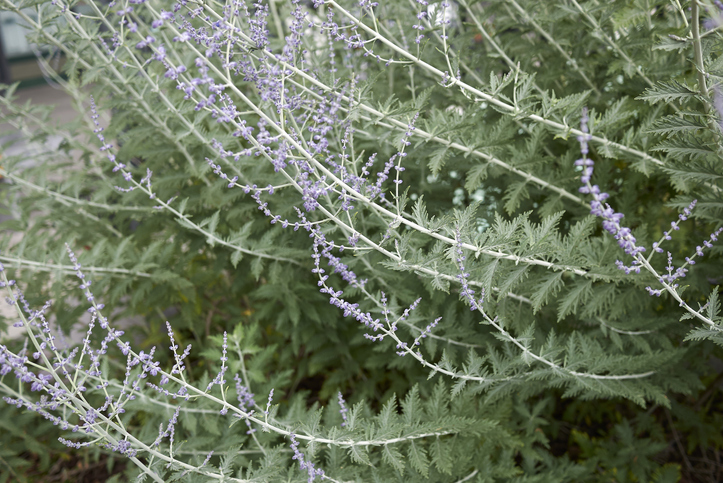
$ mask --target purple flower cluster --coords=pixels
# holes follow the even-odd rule
[[[0,375],[3,376],[13,371],[20,383],[30,383],[30,391],[44,393],[39,400],[32,402],[22,396],[16,398],[4,397],[7,403],[36,412],[64,430],[81,431],[87,434],[96,434],[96,425],[101,423],[99,416],[108,411],[108,417],[118,413],[118,400],[106,394],[104,404],[97,408],[87,407],[81,410],[75,403],[89,388],[82,384],[86,379],[100,375],[99,366],[100,357],[105,353],[110,342],[118,339],[122,332],[113,330],[99,311],[103,305],[96,305],[90,289],[90,282],[81,271],[81,266],[73,252],[68,247],[68,253],[78,277],[83,282],[86,298],[92,303],[90,328],[100,319],[102,327],[108,330],[108,334],[101,342],[100,348],[94,351],[90,349],[88,335],[81,350],[77,348],[69,351],[61,351],[54,343],[54,337],[44,316],[50,304],[46,303],[41,310],[33,311],[19,290],[15,293],[15,300],[19,301],[28,315],[26,319],[30,332],[30,338],[38,349],[33,355],[33,359],[43,359],[43,365],[49,373],[36,372],[28,366],[30,362],[24,350],[17,354],[10,352],[6,346],[0,346]],[[74,448],[85,447],[86,443],[74,442],[61,438],[62,442]],[[133,453],[131,449],[121,446],[118,450],[117,445],[111,449],[129,454]],[[91,363],[89,369],[84,369],[82,362],[83,357],[89,357]],[[94,389],[104,389],[108,383],[100,383]],[[6,286],[15,286],[14,281],[9,281]],[[62,409],[62,416],[52,413]],[[76,423],[69,422],[72,417],[77,419]],[[76,379],[78,372],[84,377]],[[81,357],[76,360],[80,351]]]
[[[345,401],[341,392],[339,392],[338,395],[337,399],[340,407],[340,411],[339,411],[342,417],[342,421],[341,426],[344,427],[347,425],[347,415],[348,409],[346,405]]]
[[[238,374],[235,374],[234,377],[237,395],[237,399],[239,403],[239,408],[249,416],[253,415],[255,403],[254,398],[254,394],[250,392],[249,388],[243,384]],[[247,416],[244,420],[248,428],[246,434],[252,434],[256,432],[256,428],[252,428]],[[227,408],[225,407],[220,411],[223,416],[227,413]]]
[[[354,136],[350,121],[342,118],[344,99],[356,95],[356,78],[335,84],[333,93],[311,89],[312,96],[301,96],[290,65],[316,78],[317,74],[306,67],[308,55],[301,41],[310,23],[299,0],[291,0],[292,14],[281,51],[271,51],[267,21],[270,7],[260,0],[249,6],[242,0],[232,0],[216,18],[207,6],[178,0],[169,11],[156,12],[145,0],[133,0],[117,7],[116,14],[124,33],[112,32],[113,48],[117,51],[130,36],[144,68],[153,65],[161,70],[160,82],[172,83],[197,111],[206,111],[235,137],[234,149],[215,139],[212,145],[223,161],[206,160],[211,168],[230,188],[241,187],[252,195],[265,215],[284,227],[305,228],[313,240],[314,273],[318,274],[320,291],[328,295],[331,303],[366,326],[373,334],[364,334],[376,341],[396,331],[398,322],[405,321],[421,302],[416,299],[394,322],[389,321],[389,311],[384,308],[388,328],[330,284],[329,277],[336,274],[353,289],[364,290],[365,284],[334,250],[345,250],[317,225],[307,219],[328,196],[338,196],[342,213],[354,210],[356,202],[365,199],[386,201],[389,178],[397,188],[402,184],[403,164],[418,115],[410,119],[399,150],[374,174],[377,155],[371,154],[358,172],[345,144]],[[100,312],[104,307],[96,301],[75,254],[68,247],[68,252],[90,308],[91,318],[82,348],[59,353],[44,316],[47,306],[29,317],[30,325],[40,333],[40,348],[32,355],[37,361],[46,351],[53,352],[54,374],[37,374],[28,369],[29,355],[14,355],[0,345],[0,374],[14,372],[22,382],[31,384],[31,391],[44,391],[51,400],[32,408],[63,427],[91,434],[105,422],[124,413],[124,405],[138,397],[146,387],[174,399],[192,400],[184,375],[191,345],[181,352],[170,323],[166,325],[175,363],[165,372],[156,359],[156,346],[136,354]],[[223,172],[242,158],[262,157],[268,161],[275,172],[285,171],[300,189],[302,201],[296,211],[301,221],[292,223],[272,213],[261,197],[262,192],[275,193],[272,186],[260,189]],[[110,386],[100,363],[114,343],[126,358],[124,379],[102,405],[60,417],[52,413],[60,407],[73,407],[73,400],[89,390],[104,391]],[[91,116],[101,149],[129,186],[115,188],[124,193],[140,188],[152,198],[150,169],[138,183],[113,152],[113,146],[103,135],[95,100],[91,98]],[[347,20],[334,21],[334,9],[328,7],[326,21],[321,24],[328,42],[342,42],[348,55],[362,55],[365,46],[355,26]],[[256,116],[255,126],[242,118],[251,106],[241,95],[251,90],[275,109],[276,116]],[[235,378],[239,408],[250,417],[255,406],[254,396],[236,374]],[[175,411],[151,446],[173,443],[181,406],[176,405]],[[139,450],[127,435],[114,435],[105,448],[134,457]],[[220,371],[206,387],[207,392],[226,383],[227,361],[227,336],[224,332]],[[309,474],[310,481],[323,474],[298,451],[298,441],[291,435],[294,457]],[[178,57],[170,42],[187,44],[193,55]],[[344,234],[353,249],[361,240],[359,231]],[[438,318],[413,342],[415,347],[439,323]],[[358,6],[367,13],[378,5],[374,1],[362,0]],[[348,409],[339,393],[340,413],[345,427]],[[98,343],[92,335],[99,325],[107,333]],[[336,63],[333,47],[328,62],[333,75]],[[248,83],[249,90],[240,89],[235,97],[230,89]],[[264,414],[268,417],[273,397],[271,389]],[[153,18],[150,31],[138,19]],[[110,59],[120,62],[101,38]],[[68,446],[79,447],[85,443],[63,440]],[[12,404],[30,405],[21,397]],[[73,416],[79,421],[73,426],[66,419]],[[303,131],[287,127],[295,125],[303,126]],[[80,381],[76,387],[63,382]],[[336,143],[342,143],[340,154],[335,148]],[[339,141],[336,132],[345,133]],[[249,434],[253,432],[248,416]],[[238,27],[246,21],[247,29]]]
[[[581,181],[583,185],[578,189],[582,193],[592,195],[593,199],[590,203],[592,214],[603,219],[603,228],[614,236],[620,246],[625,252],[633,257],[633,263],[628,267],[621,260],[616,260],[616,266],[627,274],[632,272],[639,273],[642,267],[647,265],[654,254],[663,252],[661,246],[664,242],[672,239],[671,232],[679,230],[679,223],[688,219],[697,203],[695,199],[678,216],[678,220],[671,222],[671,230],[664,231],[662,237],[659,241],[652,244],[653,253],[646,260],[641,254],[646,251],[644,247],[638,246],[637,242],[630,229],[619,224],[624,215],[616,212],[607,203],[603,203],[610,195],[601,191],[599,187],[591,184],[594,162],[587,157],[589,150],[588,142],[591,138],[588,128],[588,113],[587,108],[583,108],[581,127],[582,134],[577,139],[580,143],[582,158],[575,161],[575,166],[582,167]],[[673,266],[672,253],[668,252],[668,264],[666,268],[668,273],[658,277],[658,281],[665,286],[661,289],[654,289],[649,286],[645,288],[650,295],[660,296],[669,287],[672,291],[679,287],[675,280],[685,277],[688,270],[686,266],[695,264],[695,258],[703,256],[705,248],[711,248],[712,244],[723,231],[723,227],[710,234],[710,239],[703,242],[703,246],[697,246],[695,254],[690,257],[685,257],[685,263],[679,267]]]
[[[184,385],[174,394],[146,380],[151,377],[161,377],[160,386],[169,383],[169,373],[163,372],[154,357],[155,346],[148,352],[133,353],[128,344],[120,339],[123,333],[112,328],[101,312],[103,304],[97,304],[89,288],[91,284],[82,271],[81,264],[68,246],[68,255],[84,288],[86,297],[91,304],[91,319],[82,346],[69,350],[62,350],[53,343],[54,338],[44,315],[51,304],[45,304],[41,310],[32,310],[20,291],[14,296],[28,315],[26,322],[31,329],[30,340],[40,348],[33,359],[45,358],[43,364],[49,373],[37,372],[32,368],[26,349],[15,355],[5,346],[0,344],[0,377],[13,372],[20,383],[30,384],[30,392],[43,392],[38,400],[33,401],[21,391],[19,397],[4,397],[5,402],[37,413],[64,430],[105,439],[104,448],[134,458],[144,450],[136,445],[124,429],[117,434],[109,430],[107,423],[125,412],[124,406],[141,394],[145,385],[171,397],[189,399],[188,389]],[[115,394],[109,391],[110,379],[102,370],[101,360],[113,341],[127,358],[124,381],[116,387],[120,390]],[[158,448],[165,439],[172,447],[181,407],[177,405],[165,428],[161,425],[157,437],[147,448]],[[180,356],[173,332],[168,324],[169,337],[175,361],[170,373],[183,377],[184,362],[190,351],[190,345]],[[254,404],[253,397],[236,376],[239,408],[246,413]],[[223,385],[226,369],[227,337],[224,333],[220,372],[212,384]],[[108,332],[95,348],[91,347],[91,334],[98,324]],[[78,449],[93,443],[73,440],[62,437],[58,440],[69,447]],[[94,391],[105,396],[100,406],[90,405],[87,394]],[[91,362],[86,368],[82,360],[87,357]],[[3,285],[16,287],[15,281]],[[86,385],[91,381],[99,381],[94,385]],[[249,434],[253,432],[247,419]],[[204,464],[210,459],[210,453]]]
[[[583,134],[577,137],[581,147],[582,158],[575,161],[575,166],[582,167],[581,183],[584,185],[578,189],[582,193],[592,195],[593,199],[590,203],[591,213],[603,219],[603,228],[614,236],[621,248],[635,259],[630,267],[625,266],[619,261],[618,266],[627,273],[633,271],[639,274],[641,261],[637,259],[637,255],[645,251],[645,248],[637,245],[637,241],[630,228],[620,225],[624,214],[615,212],[609,204],[603,202],[609,198],[609,194],[600,191],[599,185],[591,185],[590,181],[593,173],[594,162],[587,157],[589,151],[588,142],[591,137],[588,133],[588,110],[584,107],[581,122],[581,130]]]
[[[175,431],[175,425],[177,424],[180,411],[180,405],[175,407],[176,408],[173,414],[169,420],[165,430],[161,431],[162,429],[162,425],[158,436],[152,445],[152,447],[158,447],[162,441],[164,439],[168,438],[170,444],[172,445],[174,441]]]
[[[82,345],[71,350],[58,348],[44,315],[51,304],[47,303],[39,310],[32,310],[19,290],[14,296],[28,315],[26,321],[30,330],[30,340],[39,348],[32,358],[43,359],[43,365],[48,373],[38,372],[31,368],[26,349],[16,355],[0,344],[0,377],[13,372],[20,383],[30,384],[30,392],[44,393],[38,400],[32,401],[26,396],[3,398],[7,403],[36,412],[62,429],[106,439],[104,448],[135,458],[140,450],[123,431],[117,436],[108,431],[107,422],[124,413],[124,406],[141,394],[144,386],[152,388],[171,397],[182,397],[188,400],[188,390],[184,385],[174,394],[146,380],[151,377],[161,377],[160,386],[169,383],[169,374],[162,371],[154,356],[155,346],[148,352],[133,353],[128,343],[121,340],[123,332],[113,329],[101,312],[103,305],[97,303],[90,289],[91,282],[82,271],[81,264],[73,251],[67,246],[68,255],[90,305],[91,319]],[[101,361],[114,342],[127,360],[124,380],[118,386],[118,393],[109,392],[110,379],[102,370]],[[172,445],[180,409],[178,405],[165,428],[161,427],[158,436],[150,447],[158,447],[165,438]],[[168,330],[175,361],[170,373],[183,377],[184,366],[183,362],[190,352],[190,346],[180,356],[170,324]],[[226,367],[226,337],[224,337],[222,367],[213,384],[223,384]],[[92,348],[91,335],[97,324],[107,333],[97,344],[97,348]],[[81,448],[92,443],[70,440],[62,437],[58,440],[71,448]],[[99,406],[90,405],[87,394],[94,392],[103,395],[103,403]],[[249,405],[248,397],[240,396],[243,405]],[[87,367],[82,363],[86,357],[90,362]],[[3,285],[16,286],[14,282]],[[88,385],[92,380],[98,383]]]
[[[294,433],[290,433],[289,437],[291,441],[291,448],[294,453],[293,460],[297,460],[299,463],[300,469],[307,471],[308,477],[308,483],[312,483],[317,477],[324,479],[325,473],[322,469],[316,469],[311,461],[306,461],[304,453],[301,453],[298,449],[299,444]]]
[[[441,321],[442,317],[438,317],[433,321],[429,324],[427,326],[420,334],[415,340],[413,345],[418,347],[421,343],[421,340],[427,337],[438,324]]]
[[[672,239],[671,235],[672,231],[676,231],[679,230],[679,221],[686,221],[689,216],[691,215],[692,211],[697,203],[697,200],[693,200],[689,206],[683,210],[683,213],[678,215],[678,220],[671,222],[671,231],[663,231],[663,238],[658,242],[654,242],[652,246],[653,250],[657,253],[661,253],[664,251],[659,247],[663,240],[670,240]],[[705,243],[706,247],[711,247],[710,243],[706,241]]]
[[[298,66],[313,77],[317,75],[304,68],[305,53],[300,44],[308,21],[299,1],[293,1],[290,31],[281,53],[274,53],[270,47],[267,25],[268,6],[257,1],[250,10],[242,0],[236,0],[223,10],[222,15],[215,20],[206,15],[206,27],[193,26],[191,19],[204,17],[205,7],[189,7],[184,0],[176,3],[171,12],[154,13],[157,29],[174,28],[174,41],[203,46],[206,54],[195,59],[196,77],[182,65],[172,65],[164,45],[159,44],[154,37],[137,33],[143,48],[150,49],[148,63],[160,62],[188,99],[196,97],[196,110],[207,109],[218,122],[233,125],[236,130],[234,134],[247,140],[251,146],[235,152],[228,150],[216,139],[213,144],[222,159],[262,155],[270,161],[277,172],[292,165],[295,170],[294,181],[301,189],[304,209],[308,212],[316,210],[320,199],[338,190],[344,212],[351,209],[356,192],[370,199],[384,199],[383,183],[388,179],[392,168],[396,169],[395,185],[401,184],[400,174],[404,169],[400,162],[406,155],[404,149],[414,129],[415,116],[402,140],[403,148],[388,160],[373,182],[368,179],[375,156],[370,157],[359,176],[349,169],[348,155],[330,153],[331,137],[335,129],[342,128],[347,133],[351,132],[349,123],[340,119],[341,99],[353,91],[356,79],[352,78],[347,86],[341,85],[337,91],[327,93],[320,90],[316,99],[302,99],[293,83],[281,81],[294,76],[288,65]],[[254,82],[261,100],[273,102],[278,114],[287,113],[286,118],[306,127],[310,134],[307,140],[299,138],[301,133],[292,129],[284,134],[279,134],[279,126],[274,125],[271,133],[268,118],[261,116],[256,125],[257,133],[241,118],[243,109],[237,108],[231,96],[222,92],[227,89],[229,78],[218,79],[219,71],[213,64],[215,57],[228,74],[243,77],[244,82]],[[354,24],[336,24],[333,9],[327,9],[327,21],[319,26],[335,41],[343,41],[349,53],[362,46]],[[319,173],[313,165],[316,160],[325,163],[340,180],[355,191],[350,192]],[[237,186],[238,176],[229,177],[218,164],[207,158],[209,165],[231,187]],[[124,24],[126,16],[137,14],[128,8],[121,8],[118,12]],[[374,2],[361,2],[362,10],[375,7]],[[308,146],[308,152],[297,153],[299,143]],[[248,35],[238,27],[240,20],[246,22]],[[356,244],[358,237],[353,235],[349,239],[352,246]],[[150,184],[150,173],[143,181]]]
[[[179,347],[176,343],[172,327],[168,321],[166,321],[166,324],[168,336],[171,343],[169,347],[173,352],[175,360],[175,363],[171,370],[170,374],[176,374],[180,375],[185,369],[183,362],[190,354],[192,347],[191,343],[187,346],[183,353],[179,356],[178,351]]]
[[[416,18],[420,21],[411,27],[419,32],[415,38],[415,44],[420,44],[422,40],[425,36],[422,32],[426,29],[422,24],[423,20],[427,17],[427,13],[426,9],[429,3],[425,0],[415,0],[423,8],[418,12]]]
[[[336,248],[343,252],[344,247],[336,245],[333,241],[329,241],[323,231],[316,225],[308,221],[304,213],[296,207],[297,214],[301,221],[293,224],[286,219],[282,220],[280,216],[273,214],[268,207],[268,203],[261,200],[261,191],[255,186],[245,188],[249,191],[255,190],[252,196],[256,201],[261,211],[271,219],[271,223],[281,223],[282,227],[293,226],[295,231],[302,227],[310,233],[309,237],[313,239],[312,243],[314,266],[311,272],[318,275],[320,292],[329,295],[330,304],[334,305],[341,309],[344,317],[353,317],[377,334],[364,333],[364,337],[372,341],[381,341],[388,335],[396,332],[398,323],[407,319],[412,311],[416,309],[422,298],[416,300],[393,322],[389,320],[390,312],[387,307],[387,298],[383,291],[380,300],[382,307],[382,313],[387,324],[388,329],[368,312],[364,312],[359,308],[359,304],[350,302],[344,299],[342,290],[337,291],[327,283],[329,276],[321,265],[322,258],[326,260],[327,266],[332,269],[332,273],[340,275],[343,281],[353,288],[363,289],[367,280],[359,280],[355,272],[331,251]],[[437,325],[441,319],[440,317],[428,325],[424,331],[415,339],[413,346],[419,346],[421,342]],[[397,354],[404,357],[410,349],[406,342],[398,341],[397,346]],[[353,247],[359,239],[356,233],[349,237],[349,243]],[[413,130],[411,123],[408,130]]]
[[[104,448],[110,451],[117,452],[130,458],[133,458],[137,456],[138,451],[132,448],[131,443],[127,440],[120,440],[117,444],[113,444],[109,442],[104,445]]]
[[[696,252],[689,257],[685,257],[685,263],[679,267],[674,266],[671,253],[667,251],[668,261],[666,268],[668,273],[661,275],[658,279],[659,283],[669,287],[674,290],[680,286],[676,281],[681,278],[685,277],[688,271],[687,266],[696,264],[695,258],[704,256],[704,248],[712,248],[712,242],[717,241],[719,236],[723,233],[723,226],[712,233],[711,232],[709,239],[704,241],[702,246],[696,246]],[[660,296],[665,289],[654,289],[649,286],[646,289],[650,295]],[[679,220],[685,220],[695,203],[694,201],[689,207],[684,210],[684,214],[679,215]],[[652,244],[656,252],[662,252],[660,245],[662,241]],[[671,238],[668,232],[664,232],[663,240],[670,240]],[[676,231],[678,228],[677,221],[671,224]]]

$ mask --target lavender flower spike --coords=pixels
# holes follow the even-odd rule
[[[637,245],[637,241],[629,227],[622,226],[620,222],[625,215],[615,212],[609,204],[603,203],[610,195],[602,192],[597,185],[591,185],[591,177],[593,173],[594,162],[586,156],[589,152],[588,141],[593,137],[589,134],[588,125],[589,118],[587,108],[583,108],[580,130],[584,133],[577,138],[580,144],[582,157],[575,162],[575,166],[582,166],[581,182],[583,186],[579,188],[579,192],[592,195],[594,199],[590,202],[591,214],[603,219],[603,228],[614,236],[621,248],[628,254],[635,257],[646,249]],[[617,266],[628,274],[632,271],[640,273],[640,262],[636,259],[629,268],[618,261]]]
[[[338,395],[338,402],[340,406],[340,411],[339,411],[342,417],[343,421],[341,424],[342,427],[345,427],[347,424],[347,415],[348,409],[346,405],[345,401],[341,392],[339,392]]]
[[[308,483],[312,483],[316,478],[317,476],[324,480],[325,472],[321,469],[315,469],[314,464],[309,461],[305,461],[305,455],[298,450],[299,443],[296,438],[295,434],[291,433],[289,436],[292,442],[291,447],[294,453],[293,460],[297,460],[299,463],[300,469],[308,471]]]

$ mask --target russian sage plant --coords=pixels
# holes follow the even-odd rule
[[[11,129],[2,163],[5,202],[13,216],[0,240],[1,284],[14,314],[5,323],[23,329],[23,336],[0,344],[0,392],[3,396],[0,474],[7,481],[30,480],[64,458],[90,458],[119,465],[112,478],[154,481],[678,481],[718,481],[721,475],[723,330],[719,298],[723,189],[722,4],[705,0],[586,1],[360,0],[89,0],[0,0],[0,8],[21,17],[47,78],[72,97],[79,115],[71,124],[53,124],[47,107],[14,102],[16,86],[7,86],[1,114]],[[15,143],[33,146],[33,155],[11,155]]]

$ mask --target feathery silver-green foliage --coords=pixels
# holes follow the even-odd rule
[[[722,13],[710,0],[452,1],[447,4],[406,0],[297,2],[272,0],[250,3],[189,0],[178,4],[180,15],[198,9],[188,25],[217,34],[226,47],[206,59],[211,73],[240,114],[224,123],[200,87],[185,100],[182,88],[199,75],[194,60],[207,57],[204,42],[174,40],[187,26],[172,21],[150,26],[176,4],[168,0],[104,2],[0,0],[0,8],[22,16],[48,77],[74,99],[79,117],[66,125],[53,124],[48,106],[15,104],[15,85],[2,97],[2,119],[11,127],[1,164],[5,202],[14,217],[0,239],[0,261],[35,311],[51,300],[47,313],[59,349],[33,359],[46,335],[23,308],[12,285],[5,288],[19,310],[6,324],[22,321],[28,338],[3,342],[0,362],[9,368],[13,353],[36,375],[23,383],[16,363],[0,377],[0,393],[14,402],[0,408],[0,481],[33,481],[32,460],[43,473],[63,454],[125,463],[114,479],[136,474],[148,481],[431,481],[677,481],[682,473],[715,481],[723,446],[720,387],[723,329],[719,298],[722,244],[710,238],[723,220]],[[583,108],[589,109],[589,158],[596,162],[592,179],[646,252],[640,258],[641,272],[627,274],[615,265],[634,261],[590,213],[591,195],[579,192]],[[100,357],[100,376],[87,376],[89,360],[53,367],[52,360],[72,355],[58,334],[86,333],[89,307],[112,324],[140,315],[144,323],[124,329],[133,349],[126,358],[113,341]],[[27,409],[49,392],[29,390],[40,372],[69,390],[52,414],[69,422],[64,429]],[[232,60],[274,73],[293,105],[265,98],[257,82],[233,73]],[[311,255],[326,244],[365,284],[348,283],[321,259],[328,279],[315,272]],[[376,152],[366,189],[396,152],[383,199],[349,183]],[[376,333],[328,302],[330,289],[382,324]],[[296,9],[306,14],[299,55],[284,55]],[[268,46],[257,47],[248,20],[268,6]],[[180,347],[194,346],[181,375],[171,370],[179,360],[168,347],[167,320]],[[305,175],[327,190],[314,211],[304,212]],[[95,298],[87,303],[65,243],[77,254]],[[142,362],[126,371],[126,363],[153,349],[162,374],[147,375]],[[670,251],[674,265],[690,271],[675,283],[660,284]],[[256,397],[248,408],[237,402],[234,374]],[[175,80],[155,57],[161,44],[171,65],[188,67]],[[300,468],[291,446],[293,439],[323,477]],[[94,97],[109,150],[99,144],[90,106]],[[328,151],[314,152],[316,127],[328,127]],[[122,414],[111,414],[132,381],[141,377]],[[283,144],[291,161],[275,171],[273,151]],[[179,407],[174,438],[155,443]],[[673,231],[669,225],[696,198],[696,210]],[[102,406],[107,395],[115,401],[90,424],[85,411]],[[296,230],[297,206],[318,231]],[[80,345],[97,351],[106,333],[94,333]],[[10,155],[14,142],[35,146],[33,155]],[[472,310],[463,283],[485,300]],[[657,255],[650,248],[668,229],[673,233]],[[165,373],[171,397],[143,383],[157,384]],[[272,225],[258,205],[261,201],[280,220]],[[58,444],[57,437],[91,446],[75,449]],[[206,389],[224,366],[225,383]],[[109,152],[128,167],[114,171]],[[133,458],[117,454],[128,440]],[[242,119],[254,134],[239,137]],[[360,36],[353,49],[340,36]],[[338,393],[349,403],[343,421]],[[76,423],[94,430],[71,432]],[[137,48],[151,34],[156,42]],[[645,287],[664,291],[651,297]]]

